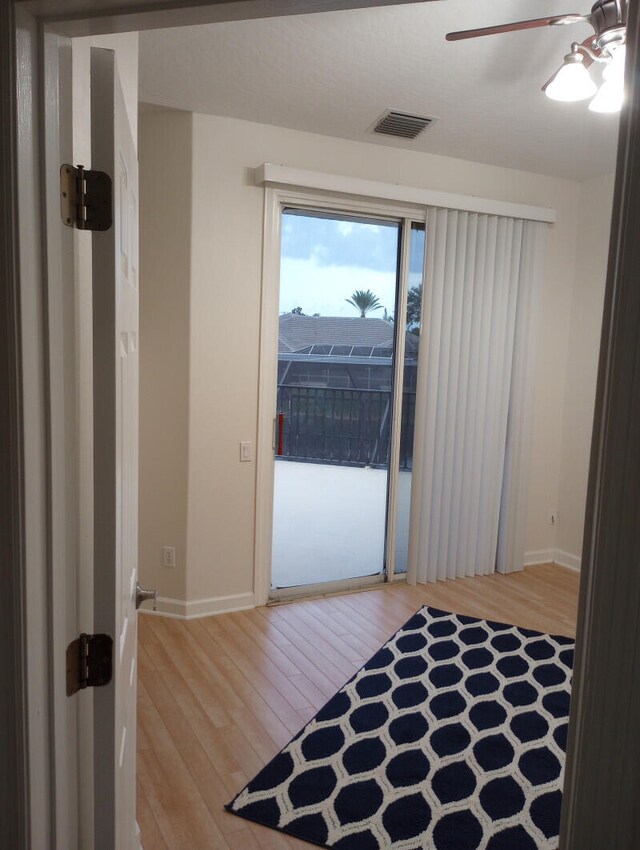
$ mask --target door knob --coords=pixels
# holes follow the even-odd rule
[[[137,609],[146,601],[153,600],[153,610],[157,611],[157,590],[152,590],[144,589],[137,581],[136,586],[136,595],[135,600]]]

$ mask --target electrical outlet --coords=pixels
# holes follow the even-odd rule
[[[166,545],[162,547],[162,566],[168,568],[175,568],[176,564],[176,558],[175,547]]]
[[[552,509],[549,513],[549,524],[552,526],[556,526],[558,522],[558,512],[556,509]]]

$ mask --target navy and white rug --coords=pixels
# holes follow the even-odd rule
[[[425,607],[415,614],[227,806],[228,811],[324,847],[354,850],[551,850],[557,849],[574,643],[569,639]]]

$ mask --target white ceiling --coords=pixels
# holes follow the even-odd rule
[[[410,5],[255,20],[144,32],[140,34],[140,100],[151,104],[237,118],[349,139],[406,148],[579,180],[614,170],[618,116],[592,114],[585,103],[565,104],[549,101],[539,89],[560,64],[573,39],[581,41],[590,34],[587,25],[531,30],[454,43],[444,41],[447,31],[562,13],[587,11],[589,0],[440,0]],[[438,121],[414,142],[369,134],[370,127],[387,108],[438,117]]]

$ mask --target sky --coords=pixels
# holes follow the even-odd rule
[[[356,290],[371,290],[378,298],[383,308],[367,314],[372,317],[383,317],[385,307],[389,316],[395,313],[396,277],[399,227],[378,222],[362,222],[294,214],[285,211],[282,221],[281,269],[280,288],[280,313],[288,312],[299,306],[306,315],[317,313],[323,316],[359,316],[359,311],[345,301]],[[410,286],[420,282],[422,273],[424,237],[420,234],[412,239],[410,269]]]

